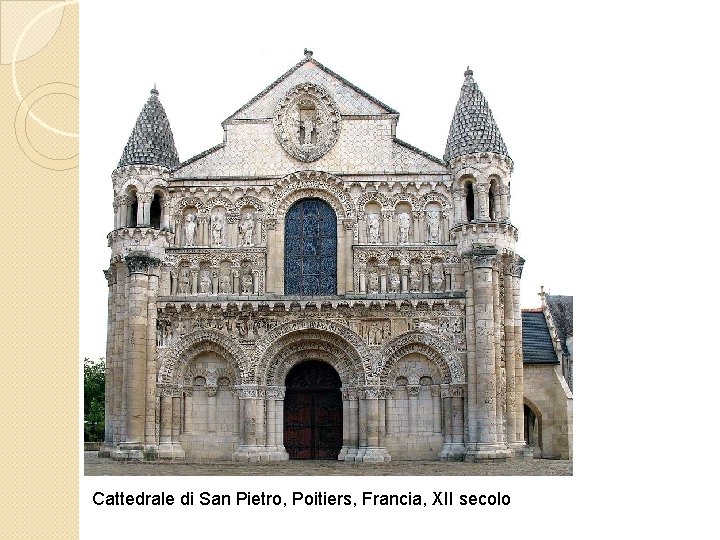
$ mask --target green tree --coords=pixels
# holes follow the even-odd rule
[[[84,358],[84,441],[89,442],[104,441],[104,435],[105,423],[104,412],[105,390],[105,359],[103,358],[96,362],[91,361],[89,358]]]

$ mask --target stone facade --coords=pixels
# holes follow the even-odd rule
[[[224,142],[180,164],[157,90],[153,90],[113,176],[115,228],[108,236],[112,259],[106,273],[109,289],[105,453],[119,459],[184,457],[257,461],[288,459],[288,414],[303,414],[288,410],[286,379],[292,369],[311,359],[329,364],[339,376],[338,460],[384,462],[393,459],[473,460],[531,455],[524,437],[522,336],[519,288],[524,260],[513,251],[518,233],[509,220],[509,185],[513,166],[484,98],[467,70],[443,161],[395,138],[398,113],[313,59],[309,50],[304,59],[224,122]]]

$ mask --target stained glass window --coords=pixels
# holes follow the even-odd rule
[[[298,201],[289,210],[285,219],[285,294],[306,295],[335,295],[337,279],[337,221],[335,213],[330,205],[320,199],[313,198]]]

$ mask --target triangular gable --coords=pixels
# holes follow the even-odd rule
[[[224,121],[223,124],[235,120],[272,118],[279,100],[285,96],[286,92],[296,85],[305,82],[321,85],[328,91],[335,101],[341,115],[368,115],[399,114],[399,113],[312,58],[308,58],[298,63]]]

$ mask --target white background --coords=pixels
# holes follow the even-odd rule
[[[220,122],[300,60],[304,46],[314,50],[316,59],[401,113],[397,136],[441,158],[466,65],[472,67],[514,161],[511,218],[521,233],[517,252],[527,259],[523,276],[523,307],[536,307],[541,283],[552,293],[576,296],[575,475],[571,478],[346,478],[82,478],[80,496],[84,537],[149,537],[151,533],[232,532],[233,536],[385,537],[391,534],[454,535],[553,538],[575,534],[590,538],[657,533],[661,539],[676,534],[710,536],[710,500],[706,488],[716,470],[711,382],[717,375],[717,353],[707,341],[715,332],[717,226],[712,219],[717,202],[719,108],[717,14],[704,3],[457,2],[409,3],[401,7],[389,2],[188,3],[151,1],[81,4],[81,356],[104,357],[107,287],[101,271],[109,262],[106,234],[113,228],[111,174],[154,82],[169,117],[181,161],[222,141]],[[418,511],[241,512],[234,508],[214,511],[98,509],[89,504],[94,488],[165,491],[273,491],[350,489],[357,493],[387,485],[395,492],[452,489],[458,493],[507,492],[514,501],[509,509]]]

